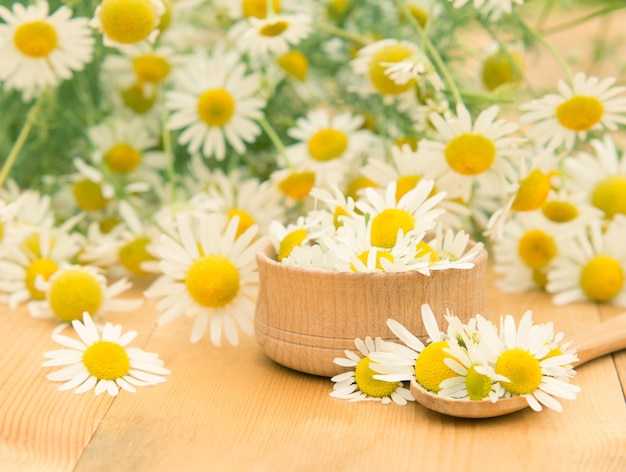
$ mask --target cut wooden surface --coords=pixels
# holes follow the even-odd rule
[[[124,330],[137,329],[141,334],[133,344],[158,353],[172,372],[165,384],[140,389],[134,395],[122,391],[117,398],[56,391],[57,385],[44,379],[49,369],[40,367],[45,351],[56,347],[49,337],[54,324],[30,319],[23,308],[14,312],[0,311],[3,327],[0,336],[4,359],[0,392],[0,471],[47,471],[246,471],[460,470],[469,471],[495,467],[510,470],[585,470],[620,471],[626,459],[625,353],[604,357],[581,367],[574,381],[583,388],[577,401],[564,401],[564,412],[533,412],[529,409],[503,417],[483,420],[455,419],[431,412],[413,403],[403,407],[372,402],[351,403],[329,397],[331,380],[289,370],[268,359],[254,338],[243,338],[240,347],[213,347],[206,338],[197,344],[189,343],[191,320],[183,319],[157,328],[153,300],[135,313],[109,315],[106,319],[123,324]],[[616,307],[587,304],[553,307],[545,293],[503,294],[488,288],[489,316],[495,320],[501,312],[519,316],[531,308],[537,322],[551,321],[569,337],[623,311]],[[488,273],[487,287],[493,287],[493,273]]]

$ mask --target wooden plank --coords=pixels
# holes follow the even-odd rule
[[[377,468],[406,470],[417,465],[438,470],[481,470],[506,464],[507,470],[618,470],[626,457],[626,408],[614,364],[610,357],[599,359],[580,369],[575,381],[584,389],[577,401],[564,401],[564,413],[523,411],[506,417],[478,421],[447,418],[413,404],[403,407],[364,402],[352,404],[328,397],[333,385],[329,380],[288,370],[267,359],[254,339],[246,338],[238,348],[211,346],[207,339],[193,346],[187,341],[191,324],[188,319],[155,329],[146,347],[159,353],[173,373],[166,384],[144,389],[134,395],[120,395],[112,405],[78,464],[76,472],[98,470],[260,470],[373,470]],[[598,308],[587,303],[554,308],[545,294],[502,294],[490,289],[488,298],[493,312],[519,308],[519,316],[528,307],[536,311],[538,321],[553,320],[558,328],[569,334],[591,326],[600,321]]]

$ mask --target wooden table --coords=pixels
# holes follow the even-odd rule
[[[488,470],[527,471],[623,471],[626,463],[626,352],[607,356],[580,367],[574,381],[583,388],[577,401],[564,401],[564,412],[534,412],[529,409],[504,417],[482,420],[455,419],[431,412],[412,402],[405,407],[369,402],[350,403],[329,397],[332,381],[290,370],[268,359],[254,338],[244,338],[239,347],[213,347],[207,339],[192,345],[189,341],[191,322],[185,318],[157,328],[153,300],[134,313],[110,313],[105,319],[140,332],[133,345],[158,353],[172,372],[165,384],[140,389],[134,395],[123,391],[116,398],[57,391],[57,384],[44,379],[46,374],[54,369],[41,367],[44,352],[59,347],[49,338],[56,323],[31,319],[23,308],[0,311],[2,358],[0,389],[0,470],[5,471],[286,471],[365,471],[374,470],[483,471]],[[567,335],[581,332],[623,311],[617,307],[586,304],[554,307],[545,293],[503,294],[493,289],[494,274],[489,273],[487,284],[490,317],[495,320],[501,312],[519,315],[532,308],[537,322],[551,321]]]

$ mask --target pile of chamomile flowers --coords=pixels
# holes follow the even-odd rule
[[[422,319],[429,338],[425,344],[396,320],[389,319],[386,324],[400,342],[386,341],[380,338],[355,339],[355,344],[359,352],[345,350],[346,358],[335,358],[335,364],[354,369],[332,377],[334,387],[331,396],[352,401],[375,400],[403,405],[415,399],[406,387],[409,382],[416,387],[437,396],[466,401],[491,401],[518,396],[524,397],[533,410],[540,411],[545,407],[562,412],[561,399],[574,400],[581,388],[570,382],[576,373],[572,365],[579,359],[569,342],[563,344],[563,333],[555,332],[553,323],[535,324],[530,310],[526,311],[517,324],[514,315],[501,315],[499,327],[478,313],[465,323],[459,317],[447,312],[444,317],[448,324],[446,332],[440,330],[431,307],[424,303],[421,308]]]

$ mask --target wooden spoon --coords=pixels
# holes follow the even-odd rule
[[[498,399],[495,403],[488,400],[475,401],[445,398],[428,391],[412,380],[410,387],[411,392],[418,403],[429,409],[451,416],[467,418],[486,418],[500,416],[524,409],[529,405],[524,397],[515,397]],[[578,366],[607,354],[621,350],[626,348],[626,313],[623,313],[577,336],[572,343],[572,347],[576,349],[579,360],[573,366]]]

